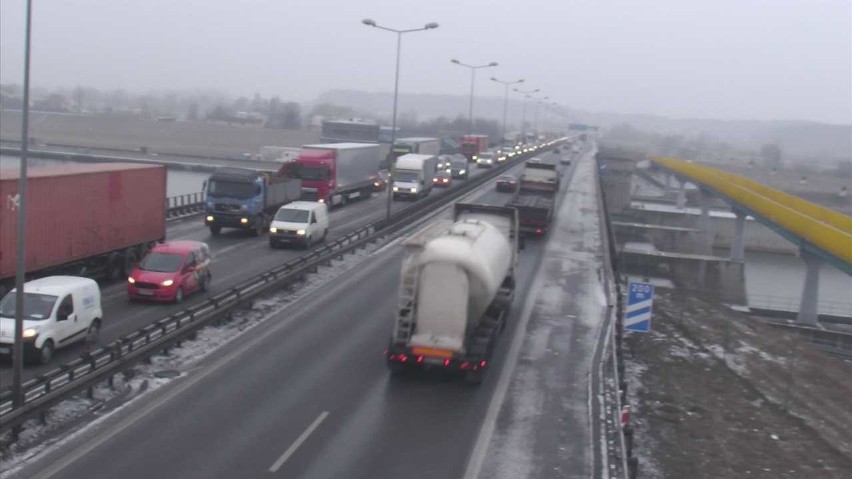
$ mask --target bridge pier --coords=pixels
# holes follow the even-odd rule
[[[701,238],[701,243],[702,253],[709,254],[712,252],[713,240],[713,224],[711,221],[709,212],[712,199],[712,195],[704,190],[700,190],[699,195],[700,208],[701,212],[699,222],[699,227]]]
[[[814,325],[818,323],[818,309],[817,309],[819,293],[819,272],[822,261],[822,259],[802,249],[799,255],[806,265],[806,274],[801,299],[800,308],[797,317],[797,324]]]
[[[676,207],[679,209],[685,209],[686,203],[686,191],[685,187],[686,183],[686,180],[680,180],[678,189],[676,197]]]
[[[730,256],[732,260],[740,261],[744,261],[745,241],[744,237],[746,216],[742,211],[734,210],[736,215],[735,222],[735,228],[731,250],[731,254]]]

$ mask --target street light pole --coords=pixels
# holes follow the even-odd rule
[[[504,152],[507,112],[508,100],[509,86],[515,84],[519,84],[524,82],[524,79],[520,79],[516,81],[503,81],[498,79],[494,77],[490,77],[492,81],[502,84],[505,88],[504,95],[504,104],[502,124],[502,129],[500,141],[500,156],[502,156]]]
[[[535,107],[534,120],[534,130],[537,137],[539,136],[538,123],[538,118],[539,104],[541,104],[545,101],[549,99],[549,97],[544,97],[544,98],[537,100]]]
[[[25,32],[24,84],[23,89],[21,154],[19,172],[17,229],[16,264],[15,327],[13,332],[14,336],[13,361],[13,406],[18,407],[23,406],[24,398],[22,387],[23,344],[23,319],[25,299],[24,294],[25,267],[25,249],[26,217],[25,213],[27,181],[27,161],[28,151],[30,68],[30,50],[32,7],[31,0],[27,0]]]
[[[388,177],[387,191],[386,220],[390,219],[393,196],[393,187],[392,187],[395,170],[396,158],[394,154],[393,147],[396,137],[396,126],[400,62],[401,44],[402,34],[438,28],[438,24],[433,22],[427,23],[423,28],[400,30],[390,28],[378,25],[371,19],[363,19],[362,23],[369,26],[392,32],[397,34],[397,43],[396,60],[395,77],[394,96],[392,118],[392,125],[389,156]]]
[[[469,113],[468,135],[472,134],[473,124],[473,112],[474,90],[475,71],[480,68],[494,67],[498,66],[498,62],[491,62],[487,64],[475,66],[463,63],[456,59],[452,59],[451,62],[458,65],[470,68],[471,72],[471,79]]]
[[[522,126],[522,134],[524,143],[526,143],[526,99],[530,98],[530,94],[535,93],[541,91],[538,89],[527,91],[522,91],[516,88],[512,90],[519,93],[524,94],[523,106],[522,123],[521,128]]]

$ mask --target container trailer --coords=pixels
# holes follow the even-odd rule
[[[25,270],[28,278],[66,274],[114,279],[126,275],[152,245],[165,239],[167,202],[166,197],[167,176],[165,166],[119,163],[73,164],[29,169],[27,175],[25,250]],[[14,287],[15,278],[19,198],[19,170],[0,169],[0,287],[0,296]]]

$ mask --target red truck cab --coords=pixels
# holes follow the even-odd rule
[[[296,161],[298,176],[301,180],[302,192],[302,199],[317,201],[323,203],[330,204],[330,193],[336,189],[335,152],[328,150],[303,150]]]

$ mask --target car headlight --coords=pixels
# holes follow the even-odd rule
[[[296,234],[302,236],[306,234],[306,231],[303,229],[299,229],[301,230],[297,230]]]
[[[320,198],[319,200],[318,198],[318,202],[321,203],[325,203],[325,199]]]
[[[459,171],[460,176],[461,175],[465,174],[466,170],[463,169]]]
[[[35,337],[38,333],[38,329],[36,328],[28,328],[23,330],[22,337],[25,338],[31,338]]]
[[[248,218],[241,218],[240,220],[241,224],[248,224],[249,222]]]
[[[446,179],[443,179],[444,184],[445,183],[448,183],[448,179],[444,178]]]
[[[134,278],[130,277],[128,277],[127,280],[129,284],[135,284],[135,282],[136,282]]]
[[[417,193],[417,191],[418,191],[416,187],[410,189],[411,193]]]
[[[489,165],[490,164],[492,163],[492,159],[491,161],[490,159],[486,161]]]
[[[171,279],[169,279],[161,282],[161,285],[165,287],[168,287],[173,285],[174,283],[175,282]]]
[[[374,182],[374,186],[377,187],[381,186],[380,185],[379,182]]]
[[[396,186],[394,186],[393,189],[394,192],[398,192],[399,190],[400,189]]]
[[[277,227],[270,227],[269,231],[271,232],[269,233],[277,233]]]
[[[474,160],[478,159],[478,156],[477,155],[473,155],[472,158]]]
[[[214,221],[214,217],[211,215],[212,216],[207,216],[206,219],[208,222],[212,222]]]

